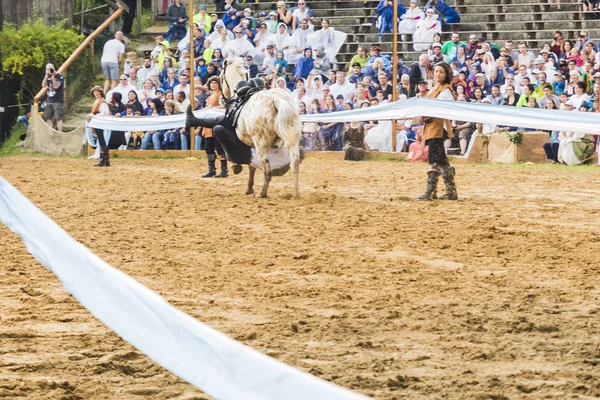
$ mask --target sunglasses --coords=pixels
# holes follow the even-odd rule
[[[122,78],[119,80],[124,81],[129,80],[126,78]]]
[[[241,32],[235,32],[236,35],[240,34],[238,35],[240,35],[243,33]]]

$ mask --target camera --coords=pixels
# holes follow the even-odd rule
[[[52,74],[56,71],[52,68],[49,69],[50,74]]]

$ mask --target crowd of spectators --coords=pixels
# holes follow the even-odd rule
[[[183,30],[169,30],[170,39],[180,39],[176,46],[162,36],[156,37],[156,48],[139,64],[134,54],[128,55],[119,83],[107,93],[108,104],[121,103],[123,110],[114,109],[125,116],[130,104],[134,115],[155,115],[183,112],[193,94],[197,108],[205,107],[207,98],[211,95],[210,78],[219,74],[227,57],[235,56],[244,57],[250,77],[264,77],[267,87],[278,87],[290,92],[297,103],[301,114],[325,113],[375,106],[392,100],[392,64],[390,55],[382,54],[380,45],[360,45],[347,70],[335,69],[337,53],[345,36],[331,27],[327,19],[318,19],[304,0],[300,0],[291,8],[283,0],[276,3],[273,11],[254,14],[249,8],[239,11],[231,7],[219,14],[209,14],[204,5],[200,5],[197,14],[192,17],[195,24],[193,32],[194,58],[190,59],[189,38]],[[400,35],[412,35],[415,48],[423,49],[419,61],[410,67],[399,63],[397,88],[400,99],[425,96],[433,84],[432,66],[441,61],[449,63],[453,71],[453,87],[461,101],[511,106],[597,112],[600,89],[600,49],[591,40],[586,30],[573,41],[556,31],[552,40],[536,50],[528,49],[526,43],[508,40],[501,44],[489,42],[482,36],[472,35],[464,42],[459,33],[451,33],[451,40],[441,42],[441,25],[450,19],[459,20],[459,15],[441,0],[431,0],[423,14],[414,0],[400,15]],[[304,127],[304,143],[306,150],[343,150],[345,133],[352,132],[356,138],[356,127],[341,123],[306,123]],[[134,143],[128,136],[123,144],[146,149],[151,143],[155,149],[169,148],[188,149],[190,133],[181,128],[176,136],[168,132],[142,132],[130,137],[142,137]],[[358,130],[365,136],[366,150],[391,151],[390,133],[392,128],[388,122],[365,121]],[[448,150],[464,154],[476,124],[454,120],[455,139],[447,143]],[[416,137],[420,125],[417,120],[398,121],[398,151],[406,148]],[[183,24],[189,19],[185,10],[177,1],[171,7],[177,7],[174,21]],[[382,13],[392,2],[381,0],[379,24],[384,24],[390,13]],[[483,133],[519,128],[483,125]],[[189,64],[194,66],[195,93],[190,93]],[[199,128],[195,148],[200,148],[202,133]],[[171,104],[170,108],[157,106],[156,100]],[[109,48],[119,48],[114,42]]]

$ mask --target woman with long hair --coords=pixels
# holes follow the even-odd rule
[[[106,101],[103,89],[99,86],[94,86],[91,91],[91,95],[95,98],[95,100],[92,106],[91,113],[94,115],[106,116],[110,115],[110,109]],[[104,131],[99,129],[92,129],[96,134],[98,142],[97,144],[100,148],[100,161],[93,166],[97,167],[106,167],[110,166],[109,159],[109,150],[104,137]]]
[[[519,94],[515,92],[515,87],[512,85],[507,85],[503,105],[508,106],[515,106],[519,102],[520,96]]]
[[[325,144],[325,150],[336,151],[342,150],[342,137],[343,123],[320,123],[320,130],[319,132]],[[322,113],[328,113],[335,112],[340,110],[337,106],[333,95],[328,94],[325,98],[326,107],[319,112]]]
[[[450,121],[442,118],[427,117],[423,117],[424,126],[423,133],[425,141],[425,145],[429,145],[429,166],[427,186],[425,193],[418,197],[422,200],[432,200],[436,198],[438,177],[442,174],[446,188],[446,194],[440,198],[450,200],[458,200],[456,187],[454,179],[455,173],[455,169],[450,166],[444,147],[444,142],[453,136],[453,130]],[[435,86],[431,89],[427,95],[428,98],[435,98],[447,100],[455,100],[455,95],[451,85],[453,77],[453,73],[449,64],[441,61],[434,66],[434,78]]]
[[[225,152],[219,142],[213,136],[212,128],[202,127],[202,134],[204,147],[208,160],[208,170],[201,178],[211,178],[209,177],[223,178],[228,177],[227,159],[226,158]],[[210,77],[207,84],[211,93],[207,99],[206,104],[207,107],[220,107],[221,105],[222,88],[218,77]],[[217,157],[219,158],[221,166],[221,170],[219,174],[216,174],[216,169],[215,165]]]

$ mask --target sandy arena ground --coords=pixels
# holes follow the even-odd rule
[[[61,226],[100,257],[164,296],[169,302],[198,319],[264,353],[337,384],[378,399],[584,399],[600,397],[600,168],[456,165],[460,202],[419,202],[411,200],[424,190],[426,166],[392,162],[349,162],[308,159],[301,165],[301,201],[290,200],[291,175],[274,179],[268,200],[244,196],[246,174],[223,180],[200,178],[206,162],[195,160],[114,160],[111,168],[94,170],[86,159],[0,158],[0,173]],[[66,293],[55,276],[33,259],[16,236],[0,225],[0,399],[211,399],[200,391],[160,367],[109,330]]]

